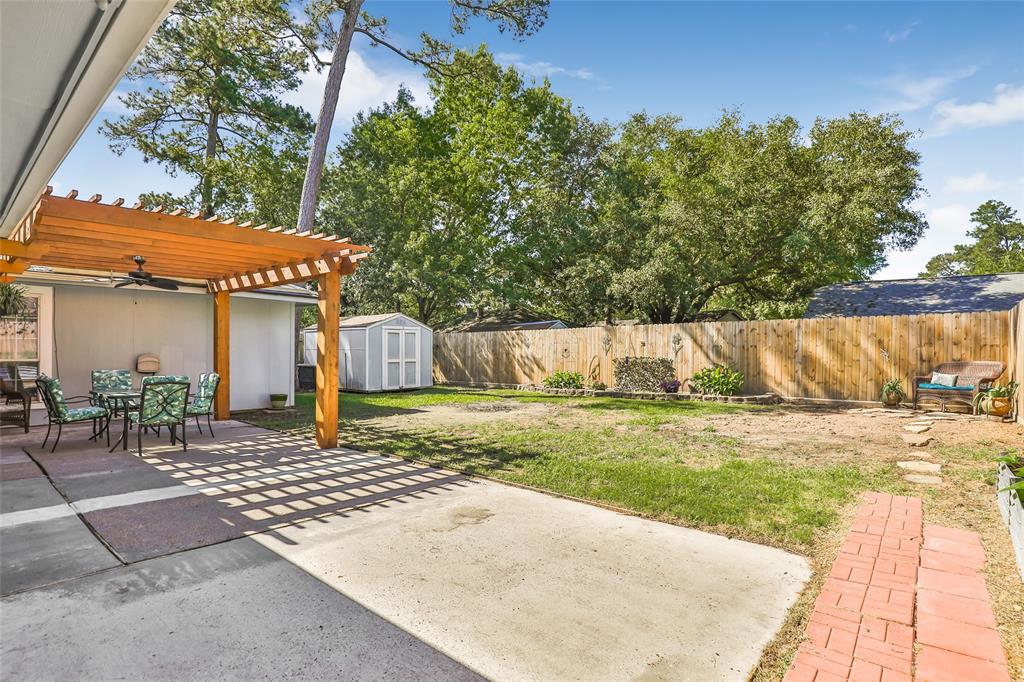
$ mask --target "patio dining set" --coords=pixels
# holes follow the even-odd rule
[[[131,369],[91,370],[91,388],[88,395],[65,397],[60,379],[40,374],[34,380],[37,393],[47,412],[47,433],[41,446],[45,447],[56,425],[56,436],[50,451],[55,451],[65,425],[92,422],[91,440],[98,441],[104,434],[111,452],[120,447],[127,451],[130,431],[135,430],[139,456],[143,454],[142,433],[153,430],[159,438],[162,429],[166,427],[171,443],[181,442],[183,450],[187,450],[187,420],[194,419],[198,432],[203,433],[200,418],[205,416],[211,437],[213,432],[211,419],[215,394],[220,384],[220,376],[216,373],[201,373],[193,394],[191,379],[185,375],[156,375],[143,377],[140,387],[135,387]],[[122,422],[121,434],[111,447],[110,428],[117,420]]]

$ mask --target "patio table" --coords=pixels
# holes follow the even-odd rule
[[[111,448],[109,452],[113,452],[120,444],[125,452],[128,448],[127,443],[127,434],[129,430],[129,413],[132,400],[141,400],[141,391],[118,389],[112,390],[96,390],[90,391],[91,396],[101,398],[115,409],[118,403],[122,403],[123,421],[123,429],[121,435]]]

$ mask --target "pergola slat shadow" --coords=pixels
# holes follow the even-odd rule
[[[351,274],[372,249],[332,235],[299,233],[294,229],[248,223],[236,224],[236,219],[183,214],[181,209],[165,213],[162,206],[149,211],[139,204],[126,208],[122,199],[103,205],[100,194],[80,201],[75,190],[65,197],[55,197],[48,186],[30,213],[21,221],[8,240],[0,240],[0,281],[11,281],[32,265],[91,271],[101,274],[127,272],[133,269],[133,256],[144,256],[147,270],[157,276],[203,282],[214,298],[214,370],[223,376],[215,407],[216,419],[229,418],[230,392],[229,344],[230,334],[230,294],[290,283],[318,280],[318,338],[316,434],[319,447],[333,447],[337,445],[338,389],[338,330],[341,277]]]

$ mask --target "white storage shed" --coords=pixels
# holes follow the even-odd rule
[[[362,392],[375,392],[427,387],[432,386],[432,329],[416,320],[401,313],[355,316],[341,319],[339,338],[339,387],[343,390]],[[316,327],[308,327],[303,330],[304,361],[308,364],[316,364]]]

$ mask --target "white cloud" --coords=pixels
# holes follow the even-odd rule
[[[537,61],[529,62],[523,54],[511,52],[502,52],[495,55],[497,61],[504,64],[513,66],[519,71],[538,78],[557,76],[563,76],[589,81],[596,80],[593,72],[586,68],[580,68],[572,69],[544,61]]]
[[[967,176],[953,176],[948,178],[945,183],[945,191],[953,193],[968,193],[988,191],[999,189],[1005,186],[1004,182],[995,180],[988,177],[987,173],[983,172],[978,172]]]
[[[883,36],[889,44],[906,41],[920,22],[915,22],[896,32],[888,31],[884,32]]]
[[[932,135],[944,135],[958,128],[975,128],[996,126],[1016,121],[1024,120],[1024,88],[1006,84],[1000,84],[995,87],[992,99],[969,103],[961,103],[955,99],[944,100],[935,105],[932,115],[937,122],[934,128],[928,132]]]
[[[402,84],[410,90],[419,106],[430,102],[428,85],[422,74],[412,68],[397,70],[376,69],[366,62],[359,52],[352,50],[349,55],[341,88],[334,124],[347,126],[356,113],[393,100]],[[282,99],[291,104],[300,106],[316,118],[321,106],[328,71],[327,67],[318,73],[312,68],[304,76],[301,84],[297,90],[285,94]],[[323,60],[330,60],[330,53],[320,55]]]
[[[931,105],[941,98],[953,83],[970,77],[976,73],[978,67],[970,66],[941,74],[918,78],[911,77],[904,74],[898,74],[875,80],[869,84],[892,93],[889,99],[884,101],[880,108],[884,110],[908,112],[917,110]]]
[[[114,89],[102,106],[100,111],[106,114],[118,116],[122,115],[128,112],[127,108],[121,100],[123,96],[127,95],[126,91],[119,89]]]
[[[971,227],[970,216],[972,209],[963,204],[956,203],[930,208],[920,205],[916,207],[924,211],[929,228],[915,247],[909,251],[890,254],[888,265],[875,275],[874,279],[889,279],[914,278],[925,269],[927,263],[933,256],[951,251],[954,245],[967,242],[967,230]]]

